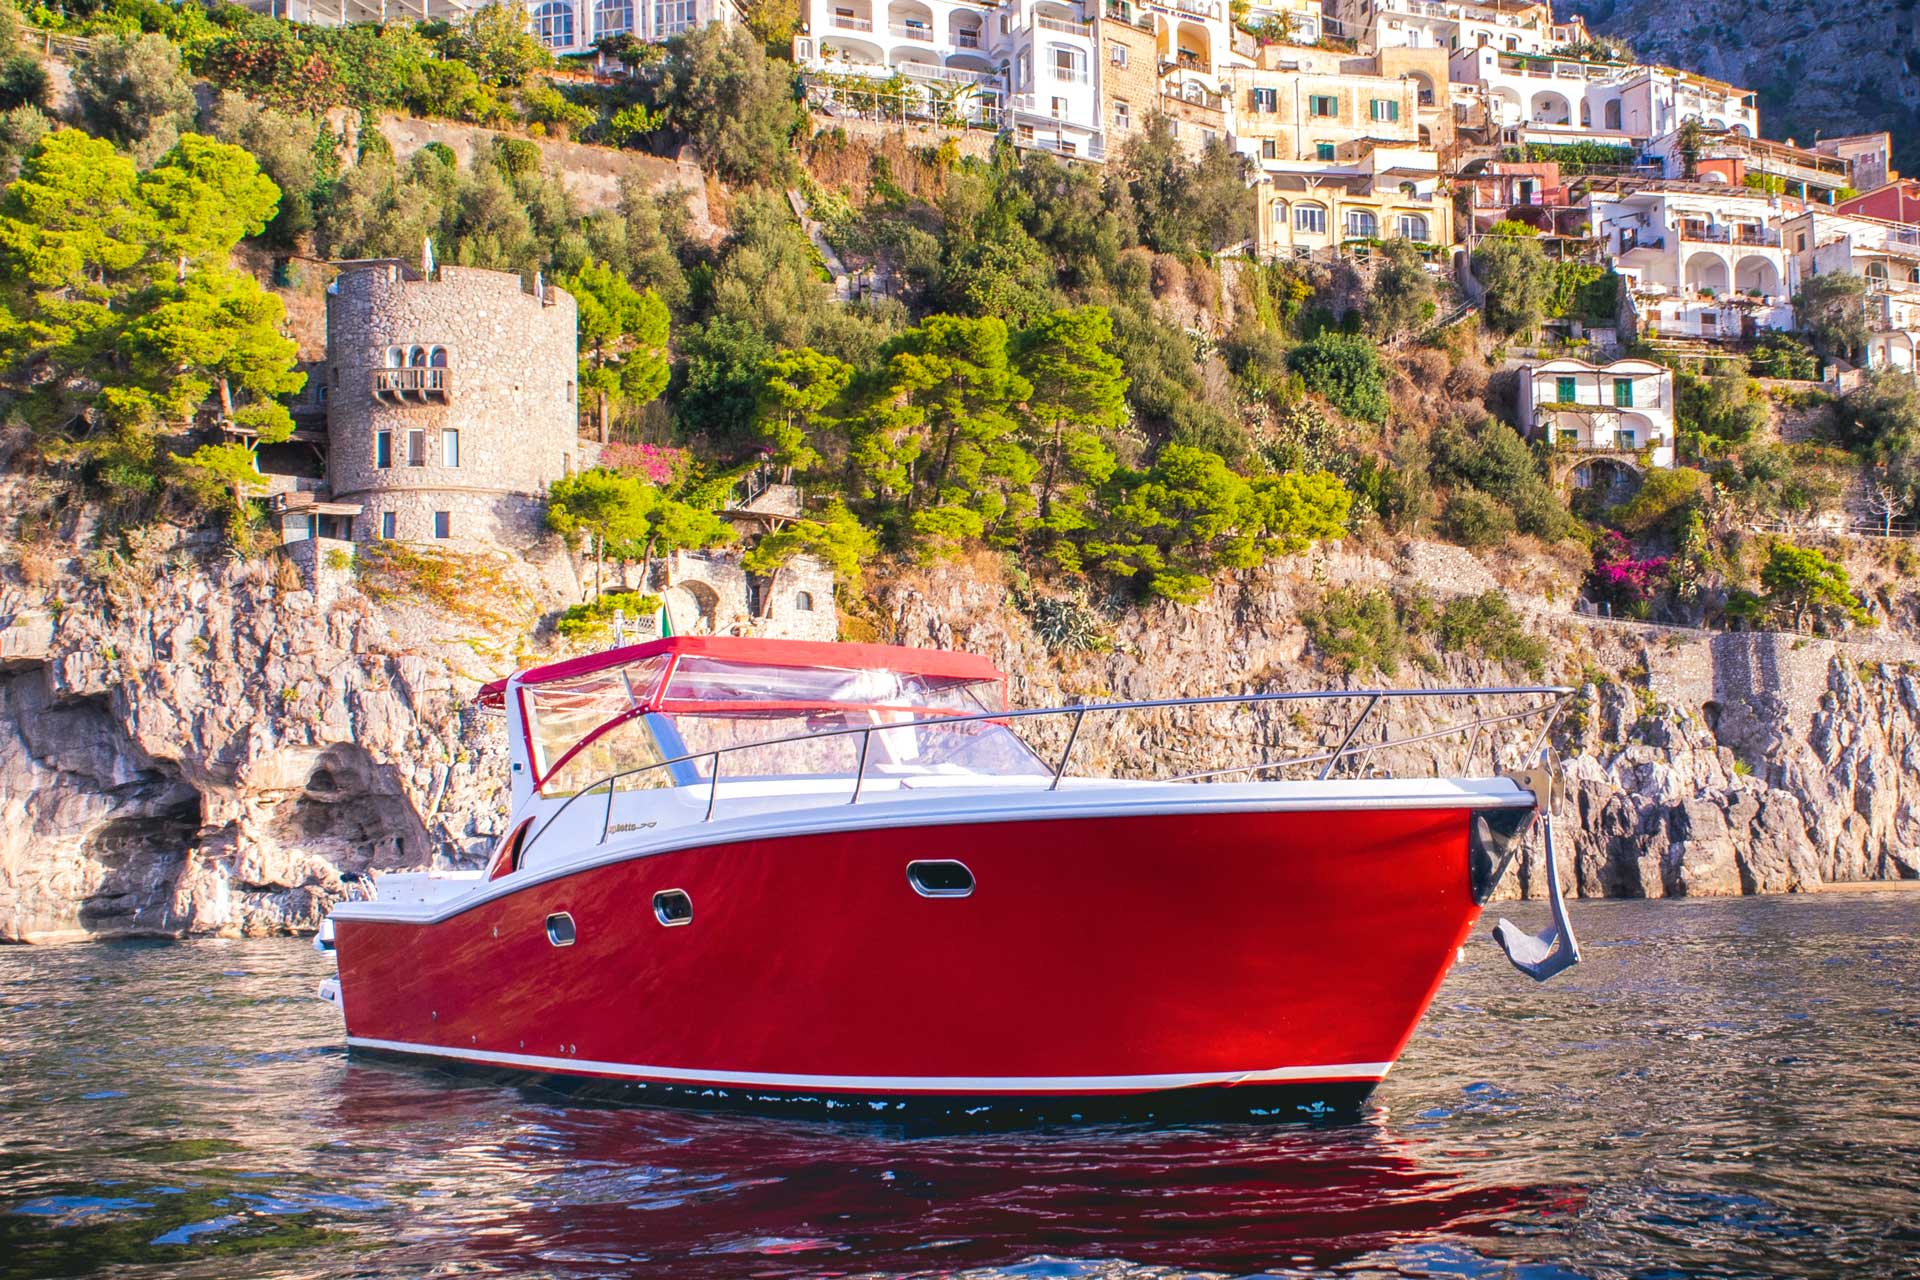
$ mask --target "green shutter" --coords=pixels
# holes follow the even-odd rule
[[[1575,377],[1558,377],[1556,399],[1560,403],[1577,403],[1577,383]]]
[[[1614,379],[1613,387],[1614,393],[1614,404],[1618,407],[1632,407],[1634,402],[1633,393],[1633,384],[1630,378],[1621,377]]]

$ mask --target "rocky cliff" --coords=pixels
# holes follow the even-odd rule
[[[499,726],[471,706],[475,685],[514,666],[531,614],[488,629],[316,565],[306,573],[175,550],[152,572],[127,571],[35,601],[15,588],[0,603],[14,617],[0,644],[0,941],[310,929],[355,871],[479,864],[502,826],[505,761]],[[1502,573],[1553,645],[1553,667],[1587,681],[1563,722],[1566,875],[1582,895],[1722,894],[1806,889],[1822,882],[1920,876],[1920,684],[1901,645],[1848,645],[1777,635],[1719,636],[1578,619],[1552,611],[1550,598],[1569,599],[1552,566]],[[1199,607],[1116,611],[1103,618],[1104,651],[1050,654],[992,566],[906,572],[877,591],[882,639],[984,651],[1013,672],[1016,703],[1318,688],[1337,682],[1311,655],[1300,615],[1329,584],[1406,581],[1480,590],[1490,569],[1456,548],[1415,544],[1376,554],[1323,552],[1227,583]],[[1307,752],[1352,706],[1166,712],[1090,722],[1076,745],[1076,766],[1188,772]],[[1458,768],[1468,744],[1462,737],[1376,750],[1367,767]],[[1398,739],[1437,728],[1454,708],[1411,706],[1375,716],[1365,734]],[[1484,660],[1448,653],[1423,683],[1511,683],[1515,676]],[[1501,727],[1475,741],[1475,769],[1519,764],[1530,737]],[[1508,894],[1540,891],[1538,865],[1508,879]],[[523,600],[537,603],[544,586],[526,566]],[[1042,746],[1063,746],[1064,725],[1038,731]]]

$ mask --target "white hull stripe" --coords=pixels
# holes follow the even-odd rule
[[[1299,1081],[1380,1081],[1387,1075],[1392,1063],[1364,1063],[1285,1067],[1258,1071],[1110,1076],[975,1077],[792,1075],[773,1073],[694,1070],[440,1046],[349,1036],[349,1047],[563,1073],[603,1075],[671,1083],[885,1094],[1059,1094],[1145,1092],[1204,1086],[1232,1086]]]

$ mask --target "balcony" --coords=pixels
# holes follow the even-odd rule
[[[375,398],[394,401],[430,402],[447,403],[450,399],[450,370],[443,367],[374,368],[371,373],[371,391]]]
[[[981,39],[979,30],[955,29],[952,34],[953,43],[957,48],[974,49],[981,47]]]
[[[831,26],[836,29],[863,32],[873,32],[873,23],[871,19],[846,16],[835,14],[831,21]]]
[[[897,39],[928,43],[932,43],[934,38],[932,28],[921,25],[890,23],[888,29],[890,35]]]
[[[1040,16],[1034,19],[1035,26],[1041,29],[1077,36],[1089,36],[1092,29],[1090,24]]]
[[[1002,80],[997,73],[979,71],[914,62],[903,62],[894,67],[885,69],[889,73],[898,72],[912,79],[934,81],[945,83],[991,86],[998,86]]]

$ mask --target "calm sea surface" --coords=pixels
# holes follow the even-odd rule
[[[1539,989],[1508,969],[1482,931],[1363,1121],[1334,1127],[1119,1127],[968,1137],[914,1137],[860,1126],[574,1105],[551,1095],[346,1059],[335,1014],[311,995],[330,963],[298,941],[0,949],[0,1277],[115,1276],[795,1276],[1164,1277],[1274,1275],[1505,1277],[1920,1276],[1920,893],[1887,893],[1693,903],[1575,903],[1588,961]],[[1508,907],[1517,920],[1537,926],[1538,909]]]

